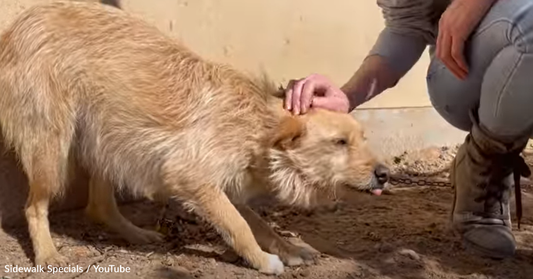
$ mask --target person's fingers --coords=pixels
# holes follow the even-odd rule
[[[292,100],[292,110],[294,114],[300,114],[301,104],[301,95],[304,83],[306,82],[306,79],[303,79],[296,81],[293,87]]]
[[[444,62],[450,57],[450,53],[451,43],[450,36],[444,32],[441,34],[439,34],[439,39],[440,37],[439,43],[438,50],[438,58]]]
[[[315,108],[320,108],[343,113],[348,113],[350,109],[350,105],[348,100],[346,98],[338,97],[314,97],[312,101],[312,107]]]
[[[311,79],[308,79],[303,85],[301,96],[300,106],[301,113],[306,113],[310,107],[315,94],[316,89],[317,85],[317,82]]]
[[[463,40],[458,37],[452,37],[452,40],[451,55],[456,64],[460,69],[463,75],[463,78],[465,78],[468,71],[468,68],[464,59],[464,40]]]
[[[447,35],[443,35],[442,40],[441,48],[440,57],[439,57],[444,64],[453,75],[460,79],[464,79],[462,77],[466,75],[455,62],[451,54],[452,42],[452,37]]]
[[[334,101],[331,97],[319,97],[315,96],[312,100],[312,107],[315,108],[320,108],[335,111],[339,111],[338,107]]]
[[[445,35],[446,31],[445,29],[443,20],[441,19],[439,22],[439,31],[436,44],[436,55],[438,58],[442,60],[443,54],[442,56],[443,42],[443,38]]]
[[[296,80],[290,80],[286,88],[285,93],[285,102],[284,104],[286,109],[290,111],[291,110],[292,110],[293,89],[295,81]]]

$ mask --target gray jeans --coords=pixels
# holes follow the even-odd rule
[[[532,135],[533,123],[533,0],[498,0],[493,6],[466,43],[465,50],[466,61],[469,67],[469,75],[463,82],[455,77],[434,54],[435,45],[430,46],[431,61],[427,75],[427,85],[431,101],[434,107],[445,120],[458,129],[469,131],[471,127],[468,111],[477,108],[481,125],[500,140],[520,138]],[[402,77],[417,62],[428,44],[423,38],[399,34],[387,26],[379,36],[369,55],[379,55],[386,58],[395,71]]]
[[[434,107],[442,117],[452,125],[462,130],[468,131],[472,125],[468,115],[470,109],[477,108],[481,125],[497,137],[511,139],[530,136],[533,125],[533,0],[504,0],[497,1],[468,41],[466,47],[466,57],[469,68],[469,74],[467,80],[461,81],[455,77],[434,54],[434,46],[430,47],[431,62],[427,73],[427,85],[431,101]]]

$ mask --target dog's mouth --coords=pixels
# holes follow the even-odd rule
[[[364,187],[355,187],[357,188],[361,191],[375,196],[381,196],[385,188],[388,181],[389,180],[386,181],[380,180],[375,177],[372,177],[372,178],[368,184]]]
[[[358,191],[359,192],[366,193],[375,196],[381,196],[385,188],[385,184],[372,181],[373,182],[369,183],[366,187],[359,187],[352,185],[345,185],[346,188]]]
[[[384,187],[380,188],[375,188],[367,190],[368,193],[372,195],[379,196],[383,193],[383,191]]]

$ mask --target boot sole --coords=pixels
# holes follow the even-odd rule
[[[515,253],[508,255],[502,255],[502,253],[497,253],[493,251],[488,250],[480,246],[470,242],[465,239],[463,239],[463,244],[466,251],[477,256],[478,256],[495,260],[502,260],[514,257]]]
[[[514,253],[510,255],[503,255],[503,257],[501,253],[496,253],[466,240],[461,232],[457,230],[453,222],[453,217],[455,210],[456,203],[457,197],[457,190],[454,186],[454,196],[453,200],[451,213],[449,219],[449,226],[448,228],[452,233],[455,237],[462,239],[463,246],[466,251],[470,253],[480,257],[487,258],[495,260],[501,260],[513,257]]]

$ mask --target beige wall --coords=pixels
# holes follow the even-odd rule
[[[153,1],[127,0],[124,5],[126,9],[143,16],[161,29],[180,38],[201,54],[217,60],[229,62],[242,69],[256,70],[261,66],[278,81],[285,82],[289,79],[301,77],[314,72],[325,74],[339,84],[345,82],[351,75],[370,49],[383,26],[381,12],[375,1],[341,0],[332,1],[316,0],[225,0],[159,0]],[[365,107],[408,107],[429,105],[425,85],[425,73],[429,58],[425,54],[423,58],[398,86],[368,103]]]
[[[181,39],[200,54],[218,61],[228,62],[243,70],[257,71],[262,67],[277,81],[284,83],[291,78],[298,78],[314,72],[326,75],[340,85],[348,79],[370,49],[383,25],[380,10],[374,1],[342,0],[330,1],[316,0],[142,0],[123,0],[125,9],[140,15],[161,29]],[[390,90],[363,106],[367,108],[394,107],[413,107],[429,105],[425,84],[425,74],[428,58],[426,53],[416,66],[400,83],[396,88]],[[0,28],[4,27],[20,10],[32,4],[51,0],[0,0]]]

